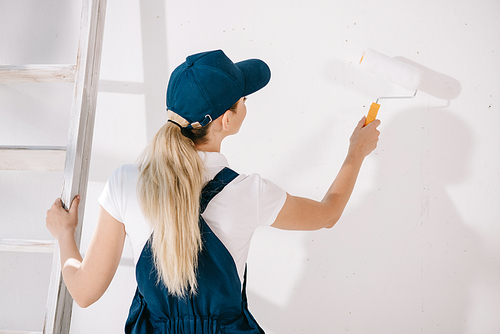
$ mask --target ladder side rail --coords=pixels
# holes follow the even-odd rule
[[[61,198],[65,206],[69,207],[74,196],[81,194],[81,200],[78,217],[79,223],[75,236],[78,246],[80,243],[88,178],[98,87],[106,4],[106,0],[83,0],[82,7],[82,18],[75,84],[75,94],[72,106],[64,175],[64,181]],[[61,272],[60,254],[59,247],[55,248],[53,260],[53,268],[47,302],[47,307],[43,334],[68,334],[70,329],[71,316],[73,301],[64,283]]]

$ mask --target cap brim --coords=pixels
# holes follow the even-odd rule
[[[271,76],[271,72],[269,68],[266,63],[261,60],[257,59],[251,59],[243,61],[234,64],[242,71],[245,77],[245,81],[243,97],[249,95],[259,90],[267,85],[270,80]]]

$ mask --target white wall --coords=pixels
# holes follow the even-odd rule
[[[500,161],[499,104],[500,4],[497,0],[345,1],[164,1],[108,0],[100,89],[82,251],[88,246],[97,214],[97,199],[110,172],[121,164],[133,162],[147,142],[165,120],[164,93],[169,74],[190,53],[221,48],[235,61],[253,57],[263,58],[273,70],[270,85],[247,100],[249,114],[239,135],[227,140],[222,148],[233,168],[242,173],[258,172],[293,194],[321,199],[342,163],[353,127],[377,97],[406,94],[405,90],[359,70],[356,65],[366,46],[425,69],[426,81],[415,100],[383,101],[379,116],[382,121],[379,148],[365,161],[354,193],[341,221],[331,230],[303,233],[261,228],[255,234],[249,260],[249,294],[251,310],[268,333],[500,333]],[[79,1],[34,1],[0,2],[0,63],[73,63],[78,31]],[[0,85],[0,144],[65,144],[71,86]],[[25,254],[0,254],[0,326],[34,331],[42,326],[50,257],[30,257]],[[61,173],[1,172],[0,195],[1,237],[50,238],[44,227],[45,211],[61,190]],[[134,269],[128,245],[115,279],[101,300],[87,309],[74,308],[72,333],[121,333],[135,287]]]

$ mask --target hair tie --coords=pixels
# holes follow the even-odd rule
[[[180,128],[182,130],[183,128],[180,124],[170,119],[168,119],[167,122],[170,122],[174,124]]]

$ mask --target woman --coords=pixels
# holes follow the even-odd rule
[[[256,174],[239,175],[230,169],[224,156],[220,154],[221,141],[226,137],[237,133],[246,115],[245,97],[264,87],[270,81],[270,70],[263,61],[255,59],[234,63],[220,50],[194,54],[172,72],[167,89],[167,105],[169,119],[156,135],[144,153],[139,165],[124,165],[113,172],[99,200],[101,205],[97,226],[85,258],[81,257],[74,238],[79,200],[77,195],[68,212],[63,209],[58,198],[47,214],[47,227],[59,242],[64,280],[75,301],[82,307],[87,307],[99,299],[110,284],[119,263],[126,234],[132,243],[138,286],[126,325],[125,333],[264,333],[247,309],[245,286],[246,262],[252,234],[257,226],[266,225],[289,230],[313,230],[332,227],[339,219],[349,199],[363,160],[376,146],[379,134],[377,120],[364,127],[364,117],[357,125],[350,139],[349,151],[342,168],[321,202],[293,196]]]

